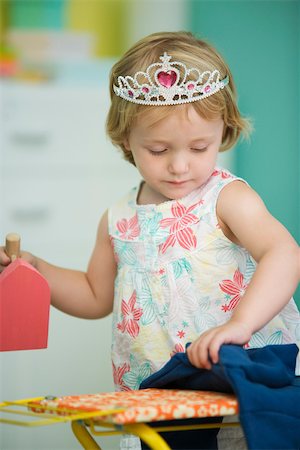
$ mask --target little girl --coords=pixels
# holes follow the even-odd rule
[[[247,183],[216,164],[218,153],[233,147],[242,133],[246,134],[250,126],[238,110],[233,79],[228,67],[216,50],[206,43],[185,32],[151,34],[138,42],[112,67],[110,83],[111,105],[107,122],[107,131],[113,143],[120,147],[125,157],[141,173],[141,183],[105,212],[100,221],[96,242],[86,273],[57,267],[24,251],[21,256],[35,266],[47,279],[51,288],[53,305],[66,313],[83,318],[101,318],[113,312],[112,362],[116,390],[138,389],[142,380],[162,367],[175,352],[184,352],[186,343],[192,342],[186,353],[194,366],[208,369],[218,361],[218,350],[223,343],[233,343],[253,347],[296,342],[300,335],[300,316],[292,297],[298,282],[299,273],[298,246],[286,229],[269,213],[260,198]],[[2,270],[10,261],[1,248],[0,260]]]

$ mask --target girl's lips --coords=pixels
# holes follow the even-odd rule
[[[168,183],[173,185],[177,185],[179,186],[184,184],[187,183],[187,179],[186,181],[168,181]]]

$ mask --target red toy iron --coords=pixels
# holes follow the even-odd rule
[[[48,340],[49,310],[50,308],[50,288],[45,278],[30,264],[18,257],[20,250],[20,237],[16,234],[12,233],[6,236],[6,252],[12,261],[9,265],[0,275],[0,351],[30,350],[46,348]]]

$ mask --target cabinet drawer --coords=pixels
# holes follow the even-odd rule
[[[109,106],[108,96],[104,89],[97,89],[50,88],[42,90],[26,90],[4,96],[4,118],[2,126],[2,136],[3,152],[2,159],[5,166],[39,167],[43,165],[52,166],[72,164],[93,163],[101,151],[107,144],[105,133],[105,121]]]
[[[89,247],[95,240],[98,223],[104,211],[134,185],[138,183],[139,176],[136,170],[122,160],[120,165],[116,167],[113,177],[111,171],[102,171],[100,175],[94,174],[88,176],[68,173],[68,177],[61,176],[56,178],[39,177],[31,178],[26,176],[22,178],[14,177],[3,177],[2,182],[2,202],[1,227],[3,231],[3,238],[9,232],[16,232],[20,234],[27,250],[43,254],[42,248],[50,248],[51,252],[61,255],[65,246],[74,248],[76,256],[78,251],[76,242],[87,242]]]

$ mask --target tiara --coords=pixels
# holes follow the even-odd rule
[[[154,63],[149,66],[145,72],[138,71],[133,77],[129,76],[118,76],[118,86],[112,85],[116,95],[126,100],[137,104],[158,106],[161,105],[174,105],[188,103],[203,99],[212,95],[225,87],[229,82],[229,75],[220,80],[220,72],[217,70],[200,72],[195,68],[188,69],[185,64],[177,61],[170,62],[172,57],[165,52],[160,58],[161,63]]]

